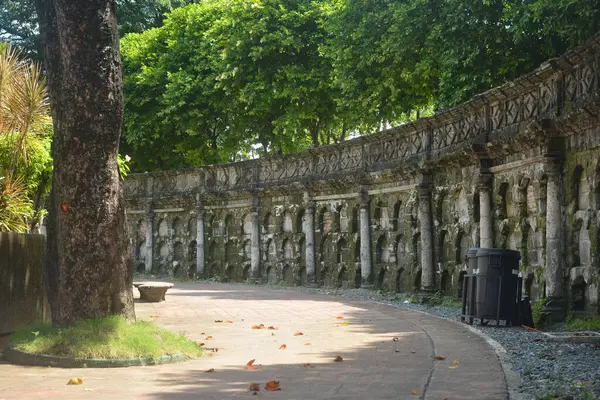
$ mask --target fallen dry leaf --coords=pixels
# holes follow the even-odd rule
[[[345,326],[349,326],[349,322],[345,321],[340,325]]]
[[[452,364],[453,363],[454,364],[460,364],[460,360],[459,359],[453,360]]]
[[[343,360],[344,359],[340,356],[336,356],[333,361],[336,362],[342,362]]]
[[[303,368],[314,368],[314,367],[313,365],[309,363],[305,363],[303,366],[305,367]]]
[[[279,348],[281,350],[283,350],[287,348],[286,344],[282,344]]]
[[[277,330],[277,328],[273,326],[270,326],[266,329],[271,330]]]
[[[150,315],[151,318],[157,318],[160,316],[156,315]]]
[[[446,356],[434,356],[434,358],[433,356],[434,360],[440,360],[438,361],[444,360],[448,357]]]
[[[230,320],[227,320],[226,323],[234,323]]]
[[[224,321],[220,320],[214,320],[215,323],[221,323]]]
[[[252,328],[253,329],[255,330],[264,329],[265,325],[264,327],[264,324],[259,324],[261,325],[253,325]]]
[[[201,347],[205,345],[205,343],[203,342],[197,342],[197,344]]]
[[[312,344],[309,342],[305,342],[304,345],[307,346]]]
[[[279,381],[268,381],[265,385],[265,390],[270,391],[276,391],[281,390],[280,386]]]
[[[275,333],[273,332],[272,331],[271,336],[275,336]]]
[[[336,319],[342,319],[345,317],[341,316],[337,316]]]
[[[209,356],[212,357],[216,355],[216,354],[211,352],[210,354],[209,352]]]
[[[210,340],[214,338],[212,336],[208,336],[204,339],[206,340]]]
[[[411,395],[420,395],[420,392],[416,391],[412,390],[414,391],[411,391]]]
[[[256,392],[260,391],[260,387],[259,385],[255,383],[251,383],[248,390],[251,391]]]
[[[215,372],[214,368],[211,368],[205,371],[207,373],[211,373]]]
[[[220,350],[217,348],[213,348],[212,352],[213,350],[213,352],[217,352]]]
[[[398,337],[394,337],[393,340],[395,342],[399,341],[399,338]]]
[[[300,336],[305,335],[301,332],[297,332],[293,335],[296,336]]]
[[[72,378],[68,381],[67,385],[79,385],[83,383],[83,380],[80,378]]]
[[[246,365],[246,369],[250,370],[254,370],[258,369],[258,367],[253,365],[255,361],[255,359],[251,359],[253,360],[248,361]]]
[[[458,368],[458,365],[452,365],[454,366],[449,366],[449,369],[454,369]]]
[[[393,350],[397,353],[398,353],[401,351],[398,349]]]

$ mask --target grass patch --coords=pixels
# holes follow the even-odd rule
[[[590,317],[588,318],[571,318],[567,321],[566,326],[566,331],[600,331],[600,317]]]
[[[17,331],[11,336],[9,344],[18,350],[29,353],[68,357],[80,359],[96,358],[107,359],[120,359],[144,357],[155,358],[167,355],[182,354],[186,357],[191,358],[200,356],[202,351],[199,345],[183,336],[164,329],[151,322],[141,321],[132,323],[119,316],[111,316],[106,318],[79,321],[74,326],[65,328],[55,328],[48,324],[35,324]]]

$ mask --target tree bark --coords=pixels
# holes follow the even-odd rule
[[[122,125],[123,107],[121,64],[114,0],[36,0],[44,49],[54,127],[53,154],[54,160],[53,187],[50,199],[47,248],[45,263],[45,279],[53,321],[56,325],[68,325],[78,320],[119,314],[135,320],[132,290],[132,271],[126,225],[123,194],[116,161]]]

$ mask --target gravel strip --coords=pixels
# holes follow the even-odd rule
[[[591,400],[600,399],[600,347],[589,344],[580,344],[548,342],[542,334],[519,327],[476,326],[475,327],[502,345],[506,350],[513,370],[521,376],[521,384],[512,390],[519,392],[524,400],[552,399],[573,400]],[[456,321],[460,321],[460,308],[453,306],[428,306],[420,304],[410,303],[401,295],[387,295],[381,292],[364,289],[344,289],[297,287],[290,287],[275,285],[267,285],[272,287],[309,293],[332,295],[351,300],[372,301],[388,304],[392,306],[425,312],[431,315]]]

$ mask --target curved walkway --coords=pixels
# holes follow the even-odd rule
[[[260,383],[261,390],[256,397],[279,399],[461,399],[503,400],[508,398],[504,374],[494,351],[480,338],[459,325],[422,314],[370,302],[352,301],[294,291],[256,286],[217,284],[178,284],[166,294],[166,303],[135,303],[138,319],[150,319],[169,329],[182,332],[216,350],[199,359],[180,364],[120,369],[93,369],[69,370],[54,368],[23,367],[0,363],[0,399],[13,400],[44,399],[119,399],[175,400],[192,399],[233,399],[249,397],[248,387],[250,383]],[[279,380],[282,391],[265,393],[263,386],[268,380]],[[71,377],[83,377],[84,384],[80,386],[66,386]],[[245,365],[250,359],[256,359],[257,370],[246,370]],[[278,330],[252,329],[252,325],[274,326]],[[332,361],[337,356],[343,357],[342,363]],[[433,356],[445,356],[445,360],[435,360]],[[304,368],[308,362],[315,368]],[[215,372],[204,372],[212,368]]]

